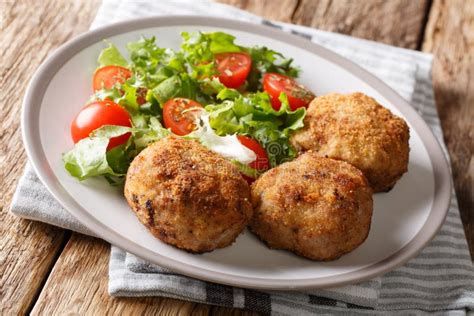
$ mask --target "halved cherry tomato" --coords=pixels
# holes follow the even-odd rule
[[[281,107],[281,103],[279,99],[280,93],[284,92],[287,96],[290,107],[293,111],[301,107],[307,107],[310,102],[314,99],[315,95],[311,91],[300,84],[294,79],[290,77],[284,75],[273,73],[266,73],[263,78],[263,86],[265,91],[270,95],[273,108],[278,111]]]
[[[123,83],[132,76],[132,72],[128,69],[124,67],[112,65],[108,65],[110,66],[105,66],[97,69],[94,74],[93,81],[93,90],[96,91],[103,89],[103,88],[110,89],[117,83]]]
[[[215,57],[217,65],[218,77],[220,81],[224,85],[229,88],[237,88],[241,86],[245,81],[250,71],[251,67],[251,60],[250,56],[246,53],[224,53],[216,54]]]
[[[114,125],[131,127],[130,116],[126,110],[119,105],[109,100],[102,101],[95,101],[85,106],[76,116],[71,125],[71,135],[75,144],[82,139],[87,137],[95,130],[105,125]],[[107,149],[113,148],[126,142],[130,136],[130,132],[129,133],[110,139]]]
[[[166,128],[170,128],[173,133],[182,136],[186,135],[193,131],[196,127],[195,123],[196,117],[200,112],[199,109],[192,110],[192,108],[202,108],[202,105],[195,101],[189,99],[183,98],[175,98],[167,101],[163,106],[163,118],[164,124]]]
[[[255,140],[247,136],[239,135],[237,137],[240,143],[251,150],[256,154],[256,160],[248,164],[248,166],[259,171],[264,171],[270,168],[270,163],[266,152],[264,148]],[[250,185],[255,179],[243,174],[242,175],[245,179]]]

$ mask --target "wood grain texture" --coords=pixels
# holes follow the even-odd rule
[[[370,0],[364,1],[342,0],[300,0],[298,7],[292,18],[293,23],[301,24],[321,29],[350,35],[401,47],[416,49],[420,40],[423,28],[423,24],[428,5],[428,0]]]
[[[231,5],[250,12],[257,15],[261,16],[267,19],[274,20],[291,23],[292,16],[298,4],[298,0],[216,0],[222,3]]]
[[[26,160],[21,140],[19,121],[22,98],[29,80],[33,72],[49,53],[60,44],[77,34],[86,30],[95,12],[98,1],[85,2],[57,1],[37,2],[38,1],[0,1],[0,99],[2,103],[0,110],[0,180],[0,315],[12,315],[25,313],[30,309],[62,246],[68,235],[65,231],[48,225],[19,219],[8,213],[13,192]],[[58,14],[58,12],[68,12],[68,14]],[[80,16],[74,13],[81,11]]]
[[[437,105],[446,143],[450,154],[455,186],[465,232],[470,246],[471,257],[474,257],[474,134],[474,1],[451,0],[435,0],[433,4],[430,14],[423,44],[423,51],[432,52],[435,56],[433,68],[433,78]]]
[[[13,315],[26,313],[31,307],[45,279],[53,265],[66,235],[63,230],[44,224],[17,219],[10,215],[5,214],[5,210],[2,209],[0,231],[0,285],[0,315]]]
[[[110,245],[101,240],[73,233],[73,234],[53,269],[37,302],[32,311],[32,315],[63,315],[67,314],[90,315],[204,315],[212,314],[217,315],[228,315],[232,313],[232,309],[219,309],[206,305],[172,299],[154,297],[150,298],[112,298],[107,294],[108,274],[108,264],[110,249]],[[233,315],[244,315],[236,310]],[[252,314],[243,312],[246,316]]]

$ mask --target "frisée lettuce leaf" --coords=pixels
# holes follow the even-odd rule
[[[119,66],[128,68],[132,75],[126,79],[115,82],[113,87],[95,91],[89,102],[108,99],[120,105],[127,111],[131,118],[132,127],[105,125],[96,130],[88,137],[80,141],[69,151],[63,155],[64,166],[69,173],[80,180],[103,175],[113,186],[122,184],[131,162],[149,144],[172,134],[170,130],[163,127],[163,106],[170,99],[179,97],[194,100],[204,106],[201,117],[197,120],[197,130],[183,137],[197,140],[207,147],[232,161],[244,175],[255,178],[260,172],[247,165],[256,159],[255,153],[240,143],[236,135],[246,135],[256,140],[266,151],[272,167],[294,158],[297,154],[289,142],[290,133],[302,127],[306,112],[303,107],[292,112],[285,93],[280,94],[281,108],[277,111],[273,109],[269,95],[262,91],[262,78],[265,73],[271,72],[293,77],[298,75],[299,69],[293,66],[293,60],[264,46],[247,47],[236,43],[236,39],[233,35],[222,32],[182,32],[183,41],[179,49],[163,48],[158,46],[155,37],[143,37],[127,44],[128,58],[125,58],[116,46],[109,42],[98,57],[98,67]],[[237,89],[227,88],[219,81],[215,54],[233,52],[247,53],[251,58],[252,64],[245,83]],[[107,150],[110,139],[127,133],[131,133],[128,142]]]
[[[272,108],[269,94],[262,92],[245,95],[240,95],[233,99],[227,99],[219,103],[207,105],[206,109],[210,114],[210,125],[215,130],[218,135],[239,134],[249,135],[258,141],[266,151],[272,167],[292,159],[296,156],[296,152],[289,143],[290,132],[298,129],[304,126],[303,121],[306,114],[305,108],[300,108],[294,111],[290,109],[286,95],[283,92],[280,97],[282,104],[281,108],[277,111]],[[221,97],[225,97],[229,92],[224,87],[218,94],[222,94]],[[230,92],[235,94],[235,90]]]
[[[182,36],[184,41],[181,47],[185,59],[188,63],[191,70],[191,74],[193,78],[209,78],[216,73],[214,58],[215,54],[234,52],[244,52],[250,55],[252,62],[251,70],[247,79],[246,90],[253,92],[261,90],[262,86],[261,82],[262,74],[268,72],[273,72],[286,75],[292,77],[298,76],[299,69],[292,66],[293,59],[285,57],[280,53],[263,46],[247,47],[236,45],[234,36],[223,32],[216,32],[210,33],[198,32],[188,33],[183,31]]]
[[[292,77],[297,77],[300,70],[297,68],[292,66],[293,59],[289,58],[286,58],[280,53],[263,46],[258,46],[249,48],[246,50],[252,58],[252,65],[251,70],[247,78],[247,90],[252,91],[257,91],[262,90],[262,74],[269,72],[273,73],[277,73]]]

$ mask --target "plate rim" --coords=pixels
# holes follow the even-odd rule
[[[369,279],[397,268],[420,252],[427,243],[431,241],[442,225],[447,214],[451,198],[452,184],[447,160],[440,145],[428,125],[408,103],[395,91],[379,79],[361,67],[334,52],[310,41],[268,26],[230,19],[195,15],[174,15],[153,17],[129,20],[108,25],[84,33],[62,45],[41,64],[30,81],[23,100],[21,118],[21,125],[23,142],[29,160],[39,178],[53,196],[67,211],[99,237],[115,245],[144,259],[188,276],[207,281],[246,288],[269,290],[297,290],[341,286]],[[179,26],[198,25],[209,27],[222,27],[269,37],[300,48],[338,65],[365,82],[391,102],[406,118],[417,132],[429,154],[434,174],[434,198],[430,212],[423,226],[407,244],[395,253],[384,259],[361,269],[333,276],[299,279],[271,279],[255,277],[243,277],[193,266],[171,258],[162,256],[117,233],[94,218],[77,203],[73,197],[69,195],[56,178],[45,156],[39,135],[39,113],[46,88],[58,70],[73,56],[83,49],[106,38],[128,32],[153,27]]]

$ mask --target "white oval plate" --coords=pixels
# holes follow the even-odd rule
[[[336,286],[368,279],[388,271],[402,264],[417,253],[435,234],[445,218],[450,197],[451,184],[446,161],[438,144],[428,127],[413,109],[393,90],[363,69],[336,54],[306,40],[268,27],[218,18],[184,17],[159,17],[130,21],[109,26],[89,32],[62,46],[39,68],[29,86],[23,103],[22,128],[24,141],[28,156],[41,180],[58,201],[75,217],[100,237],[144,259],[183,274],[204,280],[236,286],[264,289],[298,289]],[[81,183],[67,174],[61,161],[61,154],[72,148],[69,129],[71,120],[91,95],[91,80],[98,54],[106,46],[102,39],[108,39],[125,52],[125,43],[139,39],[139,35],[155,35],[161,47],[179,48],[181,31],[227,31],[236,36],[238,43],[245,45],[265,45],[293,58],[303,70],[300,81],[319,95],[331,92],[347,92],[360,91],[372,96],[395,113],[404,117],[409,124],[411,133],[409,170],[390,193],[375,195],[374,213],[371,231],[367,240],[353,252],[333,262],[316,262],[304,259],[284,251],[270,250],[246,230],[232,246],[201,255],[194,255],[167,245],[154,238],[139,222],[128,206],[121,193],[101,179],[94,179]]]

